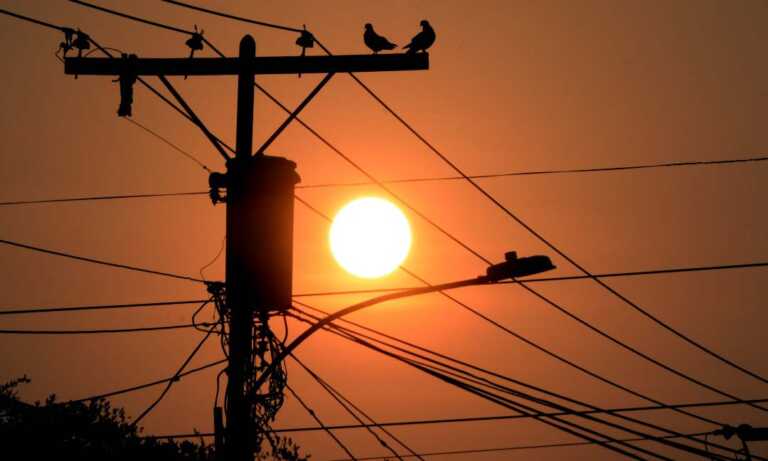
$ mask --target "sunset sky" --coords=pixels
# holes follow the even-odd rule
[[[268,1],[226,0],[194,4],[261,21],[311,30],[334,54],[367,54],[362,37],[365,22],[400,46],[408,42],[426,18],[438,32],[428,70],[357,75],[450,161],[470,175],[764,157],[768,146],[768,2],[762,0],[402,1]],[[594,274],[768,261],[768,219],[760,206],[768,190],[766,161],[592,173],[512,176],[476,180],[489,194],[582,266]],[[110,77],[68,76],[54,54],[64,34],[0,14],[0,202],[114,195],[207,191],[208,172],[160,140],[116,114],[120,90]],[[0,206],[0,238],[92,258],[194,277],[220,253],[225,233],[225,205],[213,206],[206,195]],[[60,400],[77,399],[172,376],[202,336],[186,329],[124,334],[49,336],[0,334],[0,383],[25,374],[33,380],[20,394],[31,402],[54,392]],[[350,320],[528,383],[606,408],[648,405],[646,401],[600,382],[544,354],[436,293],[380,305],[350,316]],[[767,269],[747,269],[604,279],[609,286],[674,328],[758,375],[768,376],[765,348]],[[727,398],[684,380],[620,348],[514,284],[460,289],[450,294],[510,330],[598,374],[668,404],[719,401]],[[329,333],[320,332],[298,349],[297,357],[379,422],[514,414],[509,411]],[[89,264],[0,244],[0,310],[204,299],[208,295],[201,284]],[[457,174],[347,75],[336,75],[301,115],[301,119],[379,180],[453,176]],[[697,350],[628,306],[592,280],[573,280],[529,285],[582,319],[674,369],[743,399],[768,398],[768,386]],[[410,205],[488,260],[501,261],[506,251],[548,255],[558,268],[546,276],[582,274],[464,181],[392,183],[391,188]],[[187,57],[186,35],[122,19],[66,1],[0,1],[0,8],[88,32],[101,45],[147,57]],[[294,122],[267,151],[296,161],[302,186],[335,184],[331,187],[297,189],[297,195],[328,216],[359,196],[388,197],[375,185],[337,186],[367,179],[304,128]],[[329,222],[296,202],[294,233],[294,294],[422,285],[402,270],[374,281],[355,278],[333,261],[328,242]],[[419,453],[493,448],[580,441],[537,421],[518,420],[397,427],[389,429]],[[157,1],[93,1],[97,4],[184,29],[202,28],[215,46],[232,57],[243,34],[254,36],[259,56],[298,55],[297,34],[228,20]],[[196,305],[0,317],[0,329],[45,330],[123,328],[189,323]],[[484,274],[486,264],[402,205],[413,230],[412,250],[403,266],[432,284]],[[142,424],[147,434],[211,432],[217,367],[183,378]],[[223,160],[199,130],[140,85],[135,86],[133,119],[190,153],[213,171],[224,172]],[[209,128],[232,146],[235,139],[236,77],[172,77],[172,82]],[[598,446],[433,456],[436,460],[619,459],[618,455]],[[289,384],[328,425],[355,423],[303,369],[289,361]],[[257,81],[287,106],[294,109],[323,76],[259,76]],[[768,413],[744,405],[691,410],[724,423],[768,426]],[[257,90],[253,146],[259,146],[285,118],[285,113]],[[315,461],[346,457],[324,432],[290,434]],[[686,434],[714,430],[718,427],[666,411],[631,414]],[[337,432],[357,457],[388,455],[364,429]],[[273,427],[305,427],[317,424],[290,395]],[[112,398],[135,417],[159,395],[161,386]],[[330,312],[373,294],[296,298]],[[218,340],[210,340],[190,364],[190,368],[224,358]],[[205,279],[224,280],[223,255],[204,271]],[[638,445],[678,459],[695,459],[645,441]],[[291,338],[307,326],[290,319]],[[768,455],[768,445],[752,444],[753,453]],[[215,56],[208,47],[195,56]],[[282,335],[282,319],[272,325]],[[211,309],[200,318],[213,321]]]

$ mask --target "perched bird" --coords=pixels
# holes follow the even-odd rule
[[[380,51],[385,50],[391,50],[398,46],[390,42],[384,37],[377,34],[373,29],[372,25],[369,23],[365,25],[365,31],[363,36],[364,42],[367,46],[369,48],[376,54]]]
[[[422,27],[422,31],[412,38],[411,42],[403,47],[404,49],[408,49],[407,53],[415,53],[419,51],[425,51],[435,43],[436,35],[434,30],[426,20],[423,20],[419,23]]]

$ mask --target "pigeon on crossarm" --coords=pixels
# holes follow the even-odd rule
[[[365,31],[363,36],[365,44],[376,54],[380,51],[385,50],[391,50],[398,46],[390,42],[384,37],[377,34],[373,29],[372,25],[369,23],[365,25]]]
[[[411,42],[403,47],[403,48],[408,50],[407,53],[415,53],[419,51],[424,51],[425,53],[427,49],[432,46],[435,41],[436,37],[434,30],[426,20],[423,20],[419,23],[422,27],[422,31],[412,38]]]

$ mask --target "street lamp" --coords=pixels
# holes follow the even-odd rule
[[[552,263],[549,257],[540,255],[518,258],[515,251],[505,252],[505,261],[488,267],[485,275],[469,279],[435,285],[404,290],[375,297],[347,307],[325,317],[305,330],[281,351],[281,352],[262,373],[256,381],[253,388],[258,389],[275,369],[292,351],[313,334],[330,323],[349,314],[370,306],[391,300],[439,291],[468,286],[491,284],[507,279],[513,279],[545,272],[557,268]]]

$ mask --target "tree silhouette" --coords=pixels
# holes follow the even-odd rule
[[[113,408],[106,399],[96,399],[85,402],[57,402],[55,394],[50,396],[43,402],[25,403],[18,396],[18,385],[29,383],[27,376],[0,385],[0,444],[7,460],[28,459],[60,459],[133,461],[142,459],[172,461],[212,461],[216,458],[213,446],[205,443],[201,436],[199,444],[188,440],[180,442],[141,437],[141,429],[131,424],[123,408]],[[257,454],[257,460],[306,461],[309,457],[299,455],[299,448],[292,440],[272,435],[270,439],[271,450]]]

